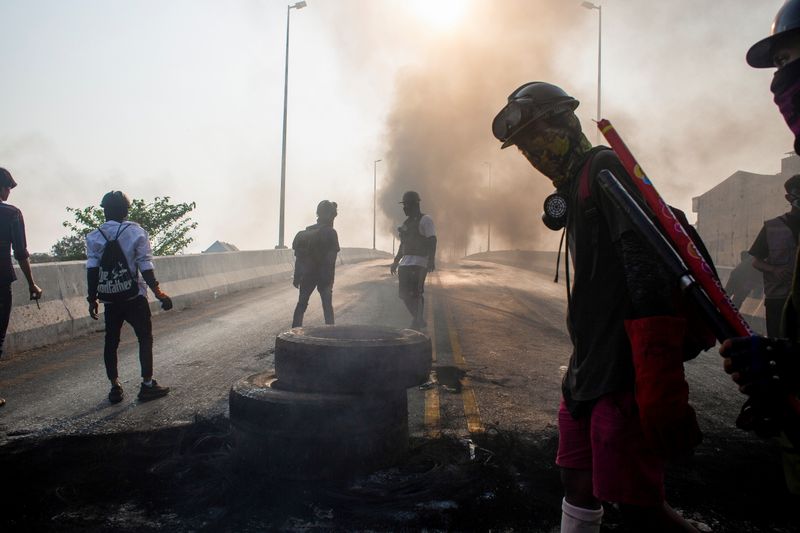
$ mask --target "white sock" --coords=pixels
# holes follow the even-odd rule
[[[151,378],[148,380],[143,382],[144,385],[150,387],[148,386],[152,386],[153,383]]]
[[[588,509],[575,506],[567,502],[565,498],[562,501],[562,510],[561,533],[599,533],[603,514],[604,512],[602,506],[598,509]]]

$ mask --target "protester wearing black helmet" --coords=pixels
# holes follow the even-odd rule
[[[693,411],[688,404],[688,389],[683,374],[685,320],[675,316],[671,298],[673,287],[656,258],[627,219],[602,192],[594,177],[607,168],[636,196],[636,189],[615,154],[605,147],[591,147],[574,112],[579,103],[558,86],[543,82],[530,82],[516,89],[492,123],[493,132],[504,148],[514,144],[531,164],[554,183],[557,191],[547,200],[563,208],[545,211],[545,224],[552,229],[566,228],[567,249],[574,266],[573,283],[568,292],[568,327],[574,348],[563,383],[563,398],[559,412],[559,448],[556,462],[561,468],[564,494],[561,532],[599,532],[603,511],[601,501],[617,502],[635,531],[695,531],[692,527],[668,506],[664,499],[664,469],[666,457],[689,452],[701,439]],[[657,359],[662,368],[657,379],[665,386],[648,388],[648,382],[640,382],[634,363],[635,357]],[[665,396],[653,391],[670,390]]]
[[[0,357],[2,357],[4,340],[9,323],[12,304],[12,298],[11,283],[17,279],[11,260],[11,250],[28,283],[30,300],[40,300],[43,290],[36,285],[31,269],[26,241],[24,221],[21,211],[15,206],[5,203],[8,199],[11,191],[17,184],[8,170],[0,167]],[[5,399],[0,398],[0,408],[6,404]]]
[[[401,202],[404,213],[408,218],[398,229],[400,244],[395,258],[390,268],[391,275],[398,274],[399,282],[399,296],[412,316],[411,329],[421,330],[427,326],[424,317],[424,285],[427,273],[435,270],[435,257],[437,242],[433,220],[430,216],[422,213],[420,207],[421,199],[419,194],[414,191],[408,191],[403,194]]]
[[[301,327],[311,294],[316,289],[320,295],[325,323],[331,325],[335,324],[332,297],[337,254],[340,250],[337,231],[333,227],[334,220],[338,214],[338,207],[336,202],[324,200],[317,205],[317,223],[306,228],[295,236],[292,246],[295,252],[295,266],[293,284],[299,291],[299,298],[294,312],[292,327]]]
[[[782,448],[785,479],[790,492],[800,496],[800,271],[800,263],[796,260],[791,290],[783,311],[780,339],[759,337],[728,339],[719,351],[725,357],[724,368],[739,385],[742,392],[751,396],[737,419],[737,427],[754,431],[763,437],[776,437]],[[795,138],[794,149],[800,155],[800,0],[789,0],[779,9],[772,26],[771,35],[755,43],[747,52],[746,59],[749,65],[756,68],[777,68],[770,88],[774,95],[774,100]]]
[[[122,402],[123,390],[119,381],[117,355],[121,329],[124,322],[131,324],[138,339],[142,381],[138,395],[139,401],[146,401],[162,397],[169,393],[170,388],[159,385],[153,377],[153,343],[151,313],[146,296],[148,285],[165,310],[170,310],[173,304],[169,296],[162,291],[155,277],[152,250],[147,233],[138,223],[127,220],[131,202],[122,191],[110,191],[100,201],[107,221],[86,236],[87,258],[87,277],[89,313],[94,320],[99,318],[98,299],[104,303],[105,325],[104,360],[107,376],[112,386],[107,398],[112,403]]]

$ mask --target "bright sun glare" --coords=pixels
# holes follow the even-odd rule
[[[409,6],[417,16],[432,26],[442,30],[451,28],[458,24],[467,11],[471,0],[407,0]]]

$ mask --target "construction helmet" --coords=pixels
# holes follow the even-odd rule
[[[420,203],[421,201],[420,195],[415,191],[408,191],[403,194],[402,199],[400,203],[403,204],[409,204]]]
[[[328,200],[322,200],[318,205],[316,211],[317,216],[323,216],[327,215],[329,216],[338,214],[337,213],[338,206],[336,202],[332,202]]]
[[[757,68],[766,68],[775,66],[773,62],[773,49],[778,41],[791,35],[800,34],[800,0],[787,0],[779,10],[772,24],[770,35],[754,44],[748,51],[746,57],[747,63],[751,66]]]
[[[506,148],[516,142],[517,135],[538,120],[573,111],[578,107],[579,101],[570,96],[562,89],[546,82],[536,81],[524,84],[509,95],[507,104],[495,117],[492,124],[492,130],[495,137],[503,143],[501,148]]]
[[[110,191],[103,196],[100,205],[102,208],[114,211],[115,210],[119,211],[120,210],[128,211],[130,207],[131,203],[127,195],[121,191]]]

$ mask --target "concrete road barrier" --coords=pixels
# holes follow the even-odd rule
[[[13,298],[12,312],[4,350],[7,355],[65,340],[75,336],[104,329],[103,316],[96,322],[89,317],[86,296],[86,274],[84,261],[32,264],[35,280],[45,293],[38,309],[35,302],[30,301],[24,277],[16,266],[18,280],[12,284]],[[172,298],[176,309],[238,291],[262,286],[274,280],[284,278],[289,284],[293,269],[294,259],[292,250],[264,250],[157,257],[154,261],[156,276],[163,288]],[[389,253],[363,248],[343,248],[340,253],[340,264],[350,264],[378,258],[392,258]],[[148,290],[152,312],[161,312],[158,303]]]
[[[557,252],[545,251],[505,250],[506,251],[485,252],[469,255],[464,259],[469,260],[491,262],[528,270],[547,275],[555,275]],[[745,319],[755,331],[762,334],[766,333],[764,302],[763,293],[756,297],[749,297],[742,303],[740,311]],[[716,266],[723,286],[726,282],[733,267],[722,266]],[[559,273],[564,284],[565,277],[565,262],[562,256]]]

